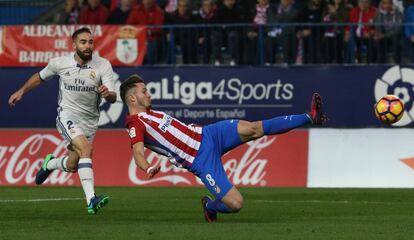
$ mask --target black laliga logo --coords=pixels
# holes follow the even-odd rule
[[[401,120],[394,124],[391,125],[396,126],[406,126],[413,123],[414,121],[414,69],[408,68],[401,68],[397,65],[392,67],[385,72],[381,78],[377,79],[375,86],[375,100],[377,101],[383,96],[389,94],[395,95],[402,100],[405,106],[405,111],[403,116]]]

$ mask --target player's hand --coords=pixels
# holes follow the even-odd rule
[[[110,93],[108,89],[105,85],[102,85],[98,87],[98,90],[102,97],[103,98],[104,98],[108,97]]]
[[[8,101],[8,102],[10,106],[10,107],[14,107],[18,101],[20,101],[23,97],[23,92],[19,90],[20,91],[17,91],[11,95]]]
[[[153,178],[160,170],[160,166],[157,167],[151,166],[149,167],[148,167],[146,171],[149,179]]]

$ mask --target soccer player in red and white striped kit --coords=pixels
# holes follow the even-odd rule
[[[229,180],[226,174],[220,157],[232,149],[246,142],[268,135],[281,134],[298,127],[308,124],[322,125],[326,120],[326,116],[322,110],[322,99],[320,95],[315,93],[312,100],[310,112],[297,115],[281,116],[266,120],[253,122],[235,119],[221,121],[205,126],[187,125],[161,111],[151,110],[151,96],[146,87],[143,79],[137,75],[132,75],[120,85],[121,98],[128,107],[129,114],[126,119],[126,126],[128,130],[134,157],[137,166],[146,172],[150,178],[157,174],[161,167],[151,166],[144,156],[144,146],[169,158],[170,162],[176,166],[185,168],[201,179],[208,190],[215,196],[214,200],[207,195],[202,198],[204,217],[207,222],[217,222],[217,213],[232,213],[237,212],[243,207],[243,197],[237,189]]]

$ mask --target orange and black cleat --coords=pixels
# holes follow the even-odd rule
[[[201,200],[204,214],[204,219],[205,217],[206,222],[217,222],[217,214],[215,213],[210,212],[207,208],[207,203],[212,200],[209,196],[205,195]]]
[[[314,125],[320,125],[324,124],[327,120],[327,116],[326,115],[323,111],[323,105],[322,98],[319,93],[314,93],[312,98],[311,109],[310,107],[309,117],[311,118],[313,126]]]

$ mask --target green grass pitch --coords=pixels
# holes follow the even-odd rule
[[[88,215],[81,187],[0,187],[0,239],[119,239],[249,239],[414,239],[414,190],[408,189],[314,189],[292,188],[240,188],[245,199],[244,208],[237,214],[219,215],[219,223],[209,224],[204,222],[200,200],[207,191],[203,188],[127,188],[119,187],[97,188],[97,193],[105,193],[111,197],[109,204],[96,215]]]

